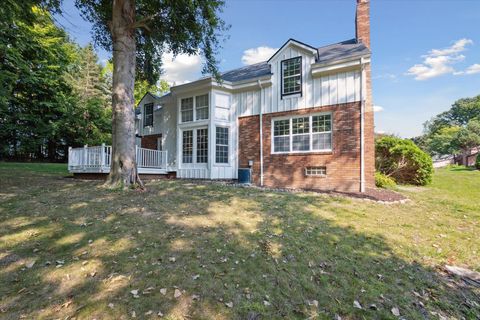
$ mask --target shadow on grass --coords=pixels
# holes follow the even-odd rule
[[[180,181],[163,181],[148,184],[148,192],[109,192],[98,187],[96,183],[30,174],[2,183],[0,214],[0,316],[8,319],[65,317],[111,319],[131,318],[134,311],[137,318],[155,318],[159,311],[173,319],[248,319],[260,315],[262,319],[319,317],[332,319],[336,314],[348,319],[367,318],[393,318],[390,308],[399,307],[402,316],[409,319],[430,317],[431,313],[457,317],[474,318],[480,311],[473,301],[479,297],[469,288],[447,281],[440,273],[415,263],[408,263],[395,256],[382,237],[358,232],[351,228],[337,225],[319,213],[346,209],[335,205],[349,200],[314,196],[264,192],[211,185],[197,185]],[[363,311],[353,307],[355,299],[363,306]],[[176,288],[182,294],[174,298]]]

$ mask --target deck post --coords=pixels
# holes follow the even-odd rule
[[[69,171],[71,168],[71,164],[70,166],[71,162],[71,152],[72,148],[70,145],[68,148],[68,167]]]
[[[102,143],[101,148],[101,164],[100,162],[101,169],[100,167],[101,172],[103,172],[105,164],[105,143]]]
[[[88,145],[84,145],[83,154],[83,164],[82,168],[85,172],[86,170],[88,158]]]

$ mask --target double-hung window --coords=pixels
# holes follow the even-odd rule
[[[273,129],[272,152],[276,153],[330,151],[332,150],[332,114],[318,114],[307,116],[302,116],[287,118],[273,119]]]
[[[224,127],[216,127],[216,149],[215,162],[218,163],[223,163],[225,164],[229,162],[228,156],[229,152],[229,132],[228,128]]]
[[[282,74],[281,72],[282,80],[282,97],[285,96],[300,93],[302,92],[302,57],[296,57],[289,59],[281,61],[281,66]]]
[[[184,122],[189,122],[193,121],[193,97],[189,97],[191,98],[185,98],[181,99],[181,121]]]
[[[153,103],[149,103],[144,105],[144,127],[151,126],[153,126]]]
[[[209,104],[208,93],[204,95],[195,97],[195,106],[196,120],[204,120],[209,118]]]

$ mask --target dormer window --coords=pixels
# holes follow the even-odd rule
[[[153,103],[149,103],[144,105],[144,127],[153,126]]]
[[[285,96],[295,94],[301,94],[302,90],[302,58],[300,57],[293,58],[281,61],[282,77],[282,97]]]

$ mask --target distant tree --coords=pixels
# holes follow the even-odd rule
[[[455,102],[450,109],[436,116],[429,121],[424,124],[426,134],[433,134],[442,128],[452,126],[466,126],[470,120],[475,119],[480,119],[480,95],[472,98],[466,98],[460,99]]]
[[[461,151],[465,158],[469,152],[472,148],[480,146],[480,120],[473,119],[469,121],[467,125],[459,130],[452,144],[459,150]]]
[[[29,8],[31,14],[21,13],[14,14],[10,24],[0,23],[0,79],[1,83],[0,118],[0,142],[2,146],[1,151],[5,154],[11,154],[15,157],[30,157],[34,153],[38,159],[46,154],[50,160],[54,161],[57,157],[57,146],[62,138],[61,134],[62,128],[59,121],[64,114],[69,102],[68,98],[71,94],[71,88],[65,81],[63,76],[75,58],[75,46],[68,38],[65,32],[56,26],[47,12],[37,7]]]
[[[458,134],[462,127],[456,126],[451,127],[444,127],[438,130],[433,134],[428,137],[426,143],[430,154],[444,155],[448,154],[453,155],[458,153],[459,151],[458,147],[455,142],[457,138]]]
[[[71,68],[66,76],[68,83],[73,87],[73,94],[70,100],[70,108],[63,119],[64,123],[64,132],[68,146],[77,146],[85,144],[96,145],[103,143],[111,143],[111,91],[107,80],[98,61],[98,57],[93,49],[93,45],[87,45],[86,47],[78,49],[76,62]]]

